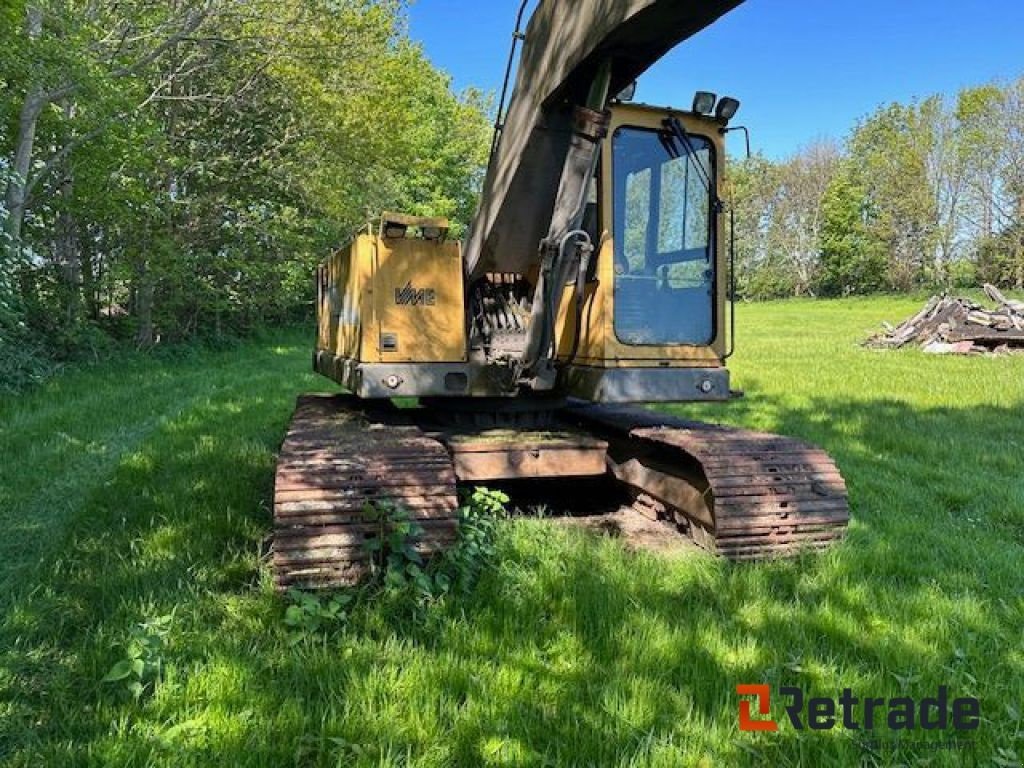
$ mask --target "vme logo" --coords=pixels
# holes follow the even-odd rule
[[[402,289],[395,289],[395,303],[399,306],[435,306],[436,302],[436,290],[431,288],[418,289],[414,288],[410,280]]]
[[[947,730],[950,726],[957,731],[975,731],[980,725],[980,701],[972,696],[950,700],[947,686],[939,686],[937,695],[917,701],[910,697],[896,697],[888,700],[880,697],[859,698],[847,687],[837,699],[826,697],[806,697],[802,689],[795,687],[783,687],[778,690],[781,696],[789,699],[783,709],[795,730],[831,730],[837,726],[847,730],[873,730],[879,726],[891,731],[914,730]],[[779,723],[769,718],[771,713],[771,686],[763,684],[755,685],[743,684],[736,687],[737,695],[743,697],[752,696],[756,698],[758,719],[752,713],[752,701],[744,698],[739,701],[739,730],[749,732],[774,732],[779,730]]]

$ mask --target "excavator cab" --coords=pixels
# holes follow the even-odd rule
[[[727,273],[726,242],[718,194],[724,163],[723,122],[715,117],[618,102],[613,107],[583,226],[595,246],[595,257],[581,290],[576,283],[566,287],[558,320],[558,364],[566,391],[573,396],[595,402],[721,400],[729,397],[729,379],[723,362],[727,354]]]

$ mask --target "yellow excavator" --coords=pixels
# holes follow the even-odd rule
[[[368,505],[400,505],[423,531],[416,546],[429,557],[457,536],[458,486],[604,477],[629,492],[636,513],[667,521],[667,535],[689,535],[701,548],[737,560],[783,556],[823,546],[842,536],[848,521],[847,491],[839,471],[825,451],[789,437],[682,420],[629,404],[729,400],[731,393],[726,362],[733,348],[731,229],[721,192],[725,170],[725,140],[740,102],[699,91],[688,110],[631,104],[636,78],[669,50],[740,4],[741,0],[542,0],[523,32],[518,21],[513,46],[522,43],[518,74],[507,109],[502,98],[480,206],[464,244],[450,239],[447,220],[385,213],[317,269],[318,332],[313,368],[347,389],[347,394],[302,396],[281,449],[275,482],[273,563],[279,587],[331,587],[356,582],[368,568],[367,542],[379,527],[364,514]]]

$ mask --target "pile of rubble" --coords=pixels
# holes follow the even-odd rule
[[[921,311],[897,326],[883,323],[885,330],[868,339],[865,345],[878,348],[898,348],[910,344],[920,345],[925,352],[937,354],[980,354],[1024,351],[1024,302],[1008,299],[994,286],[986,284],[983,289],[987,297],[997,305],[997,309],[989,309],[969,299],[940,296],[932,297]]]

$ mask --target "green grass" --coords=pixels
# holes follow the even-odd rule
[[[883,319],[900,320],[920,305],[909,299],[744,305],[733,381],[748,397],[725,406],[678,407],[687,414],[797,435],[822,444],[836,457],[850,484],[853,520],[847,540],[823,555],[798,561],[736,566],[702,555],[673,559],[625,553],[618,543],[530,519],[506,525],[499,540],[500,559],[469,596],[418,609],[398,599],[358,604],[346,629],[308,637],[293,648],[259,551],[269,530],[274,456],[298,392],[329,388],[308,373],[308,336],[288,332],[221,353],[205,352],[174,361],[134,361],[65,374],[35,392],[0,403],[0,762],[12,765],[659,765],[1014,765],[1024,748],[1024,358],[937,358],[914,351],[876,352],[856,344]],[[931,695],[940,684],[981,699],[983,722],[964,751],[949,752],[903,743],[881,729],[882,750],[866,750],[846,731],[738,734],[736,684],[801,685],[811,695],[835,695],[846,686],[862,696]],[[100,683],[135,623],[172,613],[160,686],[136,702],[116,685]],[[912,740],[947,738],[915,730]]]

